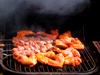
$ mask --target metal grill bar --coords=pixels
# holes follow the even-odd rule
[[[93,41],[93,43],[97,49],[100,54],[100,41]]]
[[[4,60],[3,61],[4,65],[8,68],[14,71],[21,72],[28,72],[32,73],[37,72],[59,72],[74,73],[80,73],[89,72],[93,71],[96,67],[97,65],[95,61],[92,56],[91,57],[90,51],[86,46],[84,50],[79,50],[79,51],[81,55],[82,60],[82,64],[80,64],[80,65],[75,67],[66,65],[63,66],[63,68],[56,68],[46,65],[39,63],[35,66],[31,68],[28,66],[24,66],[16,61],[17,60],[14,60],[12,56],[8,57]],[[8,50],[13,48],[13,45],[8,45],[3,48],[6,50]],[[12,44],[11,41],[8,41],[6,40],[5,44]],[[5,53],[10,54],[11,54],[9,51]]]

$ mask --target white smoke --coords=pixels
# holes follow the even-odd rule
[[[77,14],[81,12],[85,9],[86,9],[87,6],[90,0],[0,0],[0,35],[2,30],[3,32],[4,30],[3,26],[4,28],[5,19],[9,19],[8,20],[12,17],[8,15],[14,15],[12,14],[16,15],[13,17],[16,18],[15,21],[17,24],[15,25],[19,25],[18,24],[23,26],[24,25],[25,25],[24,28],[21,29],[28,29],[26,28],[28,27],[19,20],[23,20],[27,18],[26,16],[28,11],[27,9],[32,8],[34,9],[31,9],[33,13],[33,11],[36,12],[34,13],[45,14],[54,14],[64,16],[72,16]],[[15,30],[17,27],[20,31],[21,27],[15,26],[13,30]],[[36,6],[36,11],[33,10],[35,9],[35,8]],[[35,26],[30,26],[33,27]],[[37,29],[39,28],[38,26]]]
[[[27,1],[28,4],[29,2],[29,5],[33,5],[32,4],[41,8],[43,8],[38,11],[40,13],[54,14],[67,15],[76,14],[84,10],[89,2],[89,0],[0,0],[0,17],[4,17],[15,10],[16,10],[16,7],[21,3]]]

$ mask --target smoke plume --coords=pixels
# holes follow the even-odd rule
[[[31,30],[35,32],[40,31],[38,30],[45,31],[49,31],[50,29],[54,29],[58,28],[65,23],[70,16],[73,16],[81,12],[85,9],[86,9],[87,6],[89,2],[89,0],[0,0],[0,30],[2,30],[3,25],[6,24],[6,34],[10,35],[11,33],[12,35],[15,34],[17,31],[22,30]]]

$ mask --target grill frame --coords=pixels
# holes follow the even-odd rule
[[[47,72],[45,72],[45,69],[43,73],[40,69],[42,68],[38,68],[38,70],[37,72],[34,68],[31,69],[28,70],[30,71],[24,71],[22,69],[19,69],[19,71],[17,70],[13,70],[11,66],[12,64],[11,62],[9,65],[9,61],[12,62],[14,60],[15,63],[13,64],[19,64],[18,68],[19,67],[22,67],[24,65],[22,65],[18,63],[17,62],[16,60],[12,59],[12,56],[8,57],[6,58],[8,59],[2,60],[1,59],[1,64],[3,71],[7,72],[5,73],[9,72],[8,73],[20,74],[24,74],[25,75],[29,74],[32,75],[30,74],[38,75],[42,74],[41,75],[43,74],[48,75],[54,75],[52,74],[56,75],[63,74],[63,75],[70,74],[90,74],[94,73],[98,71],[98,66],[99,68],[98,62],[95,58],[94,60],[95,57],[92,52],[89,46],[87,45],[89,44],[84,43],[85,47],[85,50],[79,50],[80,53],[82,57],[82,64],[80,64],[80,65],[75,67],[69,66],[65,66],[62,68],[65,70],[61,71],[60,69],[56,69],[56,71],[52,71],[55,69],[53,67],[53,70],[51,66],[52,72],[51,71]],[[14,46],[13,45],[11,42],[11,38],[8,42],[8,40],[2,41],[7,45],[5,46],[7,47],[3,48],[7,50],[13,48],[10,46]],[[24,69],[25,70],[27,69],[27,66],[24,66]],[[8,65],[5,64],[4,61],[8,61],[7,62]],[[82,71],[84,70],[84,66],[87,70],[86,71]],[[88,63],[92,63],[92,66],[94,67],[91,68],[91,64]],[[35,71],[33,72],[32,73],[32,69]],[[46,65],[48,69],[50,68]],[[79,71],[76,71],[76,67],[77,69]],[[6,53],[9,54],[9,52]],[[10,58],[10,60],[6,60],[9,59]],[[7,66],[10,65],[10,67]],[[14,66],[17,67],[17,65]],[[65,67],[67,67],[67,68],[63,68]],[[87,68],[89,68],[90,66],[90,69]],[[85,55],[84,53],[85,51]],[[87,59],[88,57],[88,61]],[[86,63],[88,64],[85,64]],[[68,70],[70,71],[67,71]]]

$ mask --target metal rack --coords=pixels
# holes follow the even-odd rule
[[[19,63],[15,60],[14,61],[13,56],[10,56],[3,60],[2,59],[2,63],[1,65],[4,70],[5,71],[6,71],[18,74],[49,74],[47,75],[51,74],[49,75],[56,74],[90,74],[94,72],[98,69],[98,65],[94,57],[92,57],[94,56],[90,54],[92,53],[91,50],[87,47],[89,46],[85,45],[85,49],[83,50],[79,50],[79,51],[81,55],[82,63],[79,65],[75,67],[67,65],[68,66],[64,65],[63,68],[56,68],[46,65],[39,63],[35,66],[31,68],[28,66],[27,65],[25,66]],[[4,41],[3,39],[2,43],[3,41],[5,45],[4,50],[8,50],[13,48],[13,44],[12,44],[11,40],[6,40]],[[11,54],[10,52],[6,52],[6,54]]]

